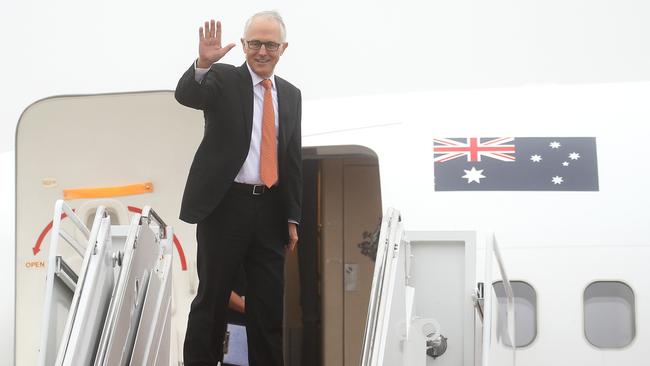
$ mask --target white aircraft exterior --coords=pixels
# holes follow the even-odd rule
[[[303,117],[303,156],[316,169],[306,171],[306,189],[316,191],[318,199],[312,204],[320,230],[312,235],[318,238],[317,266],[324,365],[359,365],[365,332],[367,352],[380,355],[364,364],[455,365],[642,365],[648,357],[645,315],[649,310],[646,264],[650,249],[650,230],[645,209],[650,203],[645,187],[649,175],[641,162],[650,130],[644,123],[650,116],[645,106],[650,94],[650,83],[567,85],[445,91],[305,101]],[[37,356],[40,324],[41,292],[45,271],[46,243],[35,252],[36,239],[51,219],[54,201],[80,188],[120,187],[128,183],[152,182],[152,190],[125,196],[68,199],[69,204],[83,217],[102,204],[122,223],[137,208],[149,204],[170,224],[181,242],[174,252],[171,353],[172,365],[179,360],[188,307],[195,290],[193,227],[176,219],[186,169],[202,133],[202,114],[179,106],[168,91],[47,98],[27,108],[18,127],[16,158],[17,173],[16,260],[16,364],[33,364]],[[598,191],[435,191],[433,141],[439,138],[497,136],[540,137],[595,137],[598,157]],[[365,252],[382,215],[394,210],[399,211],[405,240],[385,239],[409,248],[413,256],[403,260],[389,292],[377,293],[381,289],[373,260]],[[511,282],[527,283],[535,296],[522,295],[516,299],[520,313],[516,329],[529,322],[523,346],[508,350],[501,328],[511,326],[499,312],[499,292],[488,285],[503,279],[505,274]],[[286,350],[289,364],[300,364],[301,328],[297,255],[287,258],[287,287]],[[435,359],[424,355],[426,347],[411,344],[404,330],[414,328],[426,320],[447,340],[447,351]],[[368,334],[366,321],[369,303],[379,304],[391,301],[391,309],[378,304],[381,327]],[[487,313],[482,321],[473,303],[477,283],[484,281]],[[493,177],[487,169],[478,182],[468,178],[466,184],[479,185]],[[492,238],[499,244],[502,269],[495,260]],[[7,153],[4,168],[9,169],[12,161]]]

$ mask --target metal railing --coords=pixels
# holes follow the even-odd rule
[[[512,349],[512,364],[516,366],[516,343],[515,330],[516,326],[515,311],[515,303],[514,292],[506,270],[499,246],[495,235],[491,234],[487,240],[485,266],[485,280],[484,295],[483,322],[484,332],[482,350],[482,366],[489,366],[492,337],[493,318],[494,294],[492,275],[493,271],[492,264],[496,261],[501,279],[503,284],[506,297],[506,310],[507,336]]]
[[[78,280],[83,278],[83,273],[77,274],[72,270],[59,254],[59,237],[83,258],[89,246],[94,246],[93,242],[97,235],[96,229],[100,225],[93,225],[93,232],[91,232],[73,210],[62,200],[57,200],[55,205],[48,257],[46,276],[46,284],[43,314],[43,325],[39,353],[39,365],[48,365],[52,360],[48,358],[48,353],[53,351],[49,335],[51,327],[56,320],[51,319],[52,314],[53,296],[55,284],[55,278],[59,278],[68,288],[74,290]],[[81,233],[88,243],[83,245],[61,227],[61,222],[66,216]],[[95,216],[95,221],[99,220],[107,214],[103,206],[98,206]],[[71,309],[75,308],[78,297],[74,296],[72,302]]]

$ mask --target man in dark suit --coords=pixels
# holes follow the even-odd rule
[[[240,265],[245,268],[247,286],[246,320],[250,365],[282,365],[283,279],[285,250],[293,250],[298,241],[297,226],[301,218],[301,92],[288,82],[274,75],[274,68],[287,47],[285,25],[277,12],[261,12],[248,19],[241,41],[247,61],[240,67],[217,63],[235,44],[221,45],[221,24],[212,20],[199,29],[199,57],[180,79],[175,94],[177,100],[183,105],[203,111],[205,119],[204,135],[191,166],[183,197],[180,218],[189,223],[197,223],[197,269],[200,286],[191,306],[184,346],[184,365],[215,365],[222,358],[225,312],[234,278]]]

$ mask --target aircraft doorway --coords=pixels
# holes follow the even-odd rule
[[[288,254],[286,262],[285,329],[285,359],[288,366],[306,365],[325,366],[350,366],[359,364],[363,345],[363,338],[373,274],[376,243],[382,212],[378,160],[374,153],[366,148],[354,146],[306,148],[303,152],[303,221],[300,228],[300,241],[296,252]]]

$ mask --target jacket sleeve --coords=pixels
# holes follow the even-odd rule
[[[301,102],[301,94],[299,90],[297,97],[296,125],[291,138],[288,143],[287,166],[288,184],[287,191],[289,200],[287,208],[287,212],[288,220],[300,223],[301,219],[302,183],[302,155],[301,132],[301,115],[302,111]]]
[[[220,88],[219,83],[216,77],[216,65],[212,66],[200,83],[195,80],[195,65],[193,63],[180,79],[175,90],[175,99],[181,104],[188,107],[201,110],[205,110],[208,106],[210,101],[214,101],[218,96]]]

